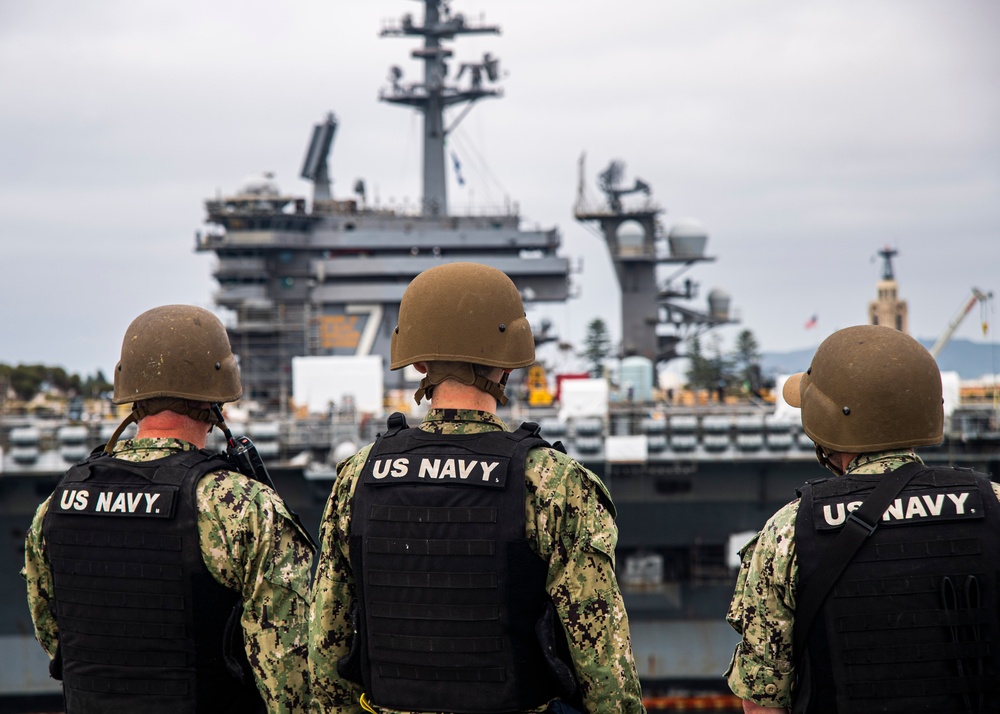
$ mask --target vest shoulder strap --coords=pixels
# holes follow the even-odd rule
[[[852,558],[867,538],[871,536],[877,528],[882,515],[896,497],[917,474],[925,470],[923,463],[909,463],[882,477],[878,484],[859,507],[848,516],[842,529],[831,545],[809,588],[799,593],[793,637],[793,652],[797,660],[802,656],[809,633],[817,615],[829,593]],[[800,507],[811,507],[811,487],[803,488],[803,494],[809,494],[809,503],[800,503]]]
[[[61,479],[61,483],[75,483],[82,482],[106,470],[123,470],[152,482],[178,485],[193,471],[196,475],[196,479],[210,472],[223,469],[233,469],[232,465],[224,455],[204,449],[180,452],[161,459],[144,462],[136,462],[117,459],[96,448],[87,459],[71,467]]]
[[[386,436],[392,436],[399,432],[408,428],[408,424],[404,415],[399,412],[394,412],[387,418],[387,427]]]

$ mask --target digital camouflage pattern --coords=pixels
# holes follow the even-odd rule
[[[219,583],[243,594],[244,610],[242,621],[248,658],[254,670],[259,690],[271,714],[288,714],[308,711],[307,632],[309,594],[313,549],[305,534],[299,529],[281,499],[270,488],[239,473],[225,470],[208,473],[197,484],[198,526],[205,567]],[[53,589],[42,532],[43,520],[49,504],[48,498],[37,510],[26,538],[25,566],[21,574],[27,581],[28,601],[37,639],[51,659],[54,655],[60,634],[50,606]],[[113,451],[116,458],[140,462],[156,460],[195,447],[178,439],[148,438],[119,442]]]
[[[526,537],[532,549],[549,564],[547,586],[566,633],[587,712],[610,714],[644,712],[631,648],[628,621],[614,572],[614,551],[618,536],[611,497],[598,477],[564,454],[546,447],[530,451],[526,462]],[[352,495],[369,451],[370,445],[338,465],[338,476],[325,508],[321,525],[319,561],[310,616],[309,659],[315,712],[364,712],[359,702],[361,687],[337,677],[336,662],[347,653],[352,635],[349,612],[356,593],[348,550]],[[466,434],[509,429],[496,415],[475,410],[430,409],[419,428],[441,434]]]
[[[730,688],[737,696],[767,707],[791,707],[795,675],[792,656],[794,619],[798,573],[794,540],[795,524],[799,501],[795,500],[783,507],[769,519],[762,529],[741,551],[741,565],[727,621],[742,636],[726,674]],[[860,454],[848,465],[847,474],[878,474],[893,471],[907,463],[923,461],[909,449]],[[1000,500],[1000,485],[993,484],[993,488]]]

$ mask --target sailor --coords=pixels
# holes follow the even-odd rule
[[[132,403],[132,410],[107,445],[70,469],[37,511],[26,539],[24,576],[37,639],[49,656],[51,676],[62,680],[67,714],[107,713],[302,712],[307,711],[307,621],[313,545],[276,493],[268,486],[236,472],[224,456],[205,449],[208,435],[222,413],[211,409],[242,396],[239,371],[224,326],[211,312],[194,306],[167,305],[140,314],[127,329],[114,376],[114,404]],[[131,422],[139,423],[135,438],[118,442],[118,437]]]
[[[481,264],[460,262],[436,266],[418,275],[405,290],[391,344],[391,370],[413,365],[424,376],[414,397],[418,404],[425,395],[432,404],[419,427],[409,428],[402,414],[393,414],[378,440],[342,462],[321,523],[320,553],[310,621],[310,671],[316,708],[328,712],[644,712],[626,615],[614,570],[617,533],[614,505],[598,476],[544,441],[533,423],[511,432],[495,412],[508,401],[503,391],[510,371],[534,363],[534,339],[516,286],[504,272]]]
[[[798,490],[800,498],[780,509],[742,550],[742,564],[727,620],[742,636],[727,674],[731,690],[744,700],[745,712],[1000,712],[1000,643],[997,574],[1000,569],[1000,487],[973,470],[925,465],[913,447],[936,445],[943,440],[942,381],[931,353],[912,338],[887,326],[862,325],[839,330],[821,343],[807,372],[791,376],[782,388],[786,402],[801,409],[803,430],[814,441],[818,459],[835,477],[811,481]]]

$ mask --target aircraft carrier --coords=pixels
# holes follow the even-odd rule
[[[231,427],[252,437],[268,464],[278,489],[315,534],[338,460],[373,438],[391,410],[420,414],[410,398],[419,377],[409,370],[388,371],[389,342],[404,288],[417,273],[442,262],[470,260],[495,266],[511,276],[529,307],[568,301],[579,290],[608,290],[581,280],[557,229],[523,230],[517,208],[510,205],[462,213],[449,209],[447,136],[479,100],[501,97],[499,61],[492,53],[467,62],[454,62],[450,42],[468,34],[499,34],[498,28],[453,12],[444,0],[422,0],[423,18],[406,15],[382,28],[382,36],[417,39],[410,56],[423,65],[419,79],[409,83],[395,66],[379,99],[422,115],[422,200],[414,211],[371,204],[360,181],[349,196],[333,196],[329,156],[339,126],[331,112],[309,132],[301,175],[312,183],[312,196],[286,195],[271,176],[257,176],[229,195],[206,200],[206,226],[199,232],[196,250],[215,254],[216,302],[240,361],[246,397],[228,410]],[[650,710],[728,711],[737,706],[722,678],[737,638],[724,621],[735,578],[735,550],[808,479],[822,475],[795,411],[769,399],[664,389],[656,371],[708,330],[735,323],[728,294],[715,289],[702,298],[689,270],[714,258],[706,253],[708,233],[696,220],[667,221],[649,185],[639,179],[626,184],[624,163],[614,160],[598,174],[596,199],[589,193],[582,159],[574,218],[604,239],[622,298],[617,389],[606,379],[564,379],[540,364],[510,388],[516,398],[500,413],[509,424],[537,420],[546,438],[563,441],[570,454],[605,479],[619,511],[618,574],[629,615],[637,665]],[[24,533],[38,504],[50,493],[62,471],[109,437],[118,421],[105,403],[71,414],[4,410],[0,427],[0,520],[7,535],[5,577],[0,583],[0,646],[6,665],[0,672],[0,711],[58,711],[58,684],[47,677],[47,660],[34,639],[20,578]],[[994,403],[961,404],[956,381],[944,445],[920,451],[928,461],[969,466],[994,475],[1000,470],[1000,432]],[[560,341],[548,325],[534,325],[541,355]]]

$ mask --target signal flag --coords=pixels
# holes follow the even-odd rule
[[[455,174],[456,179],[459,186],[464,186],[465,181],[461,173],[461,166],[458,158],[454,151],[452,150],[451,155],[453,162]]]

